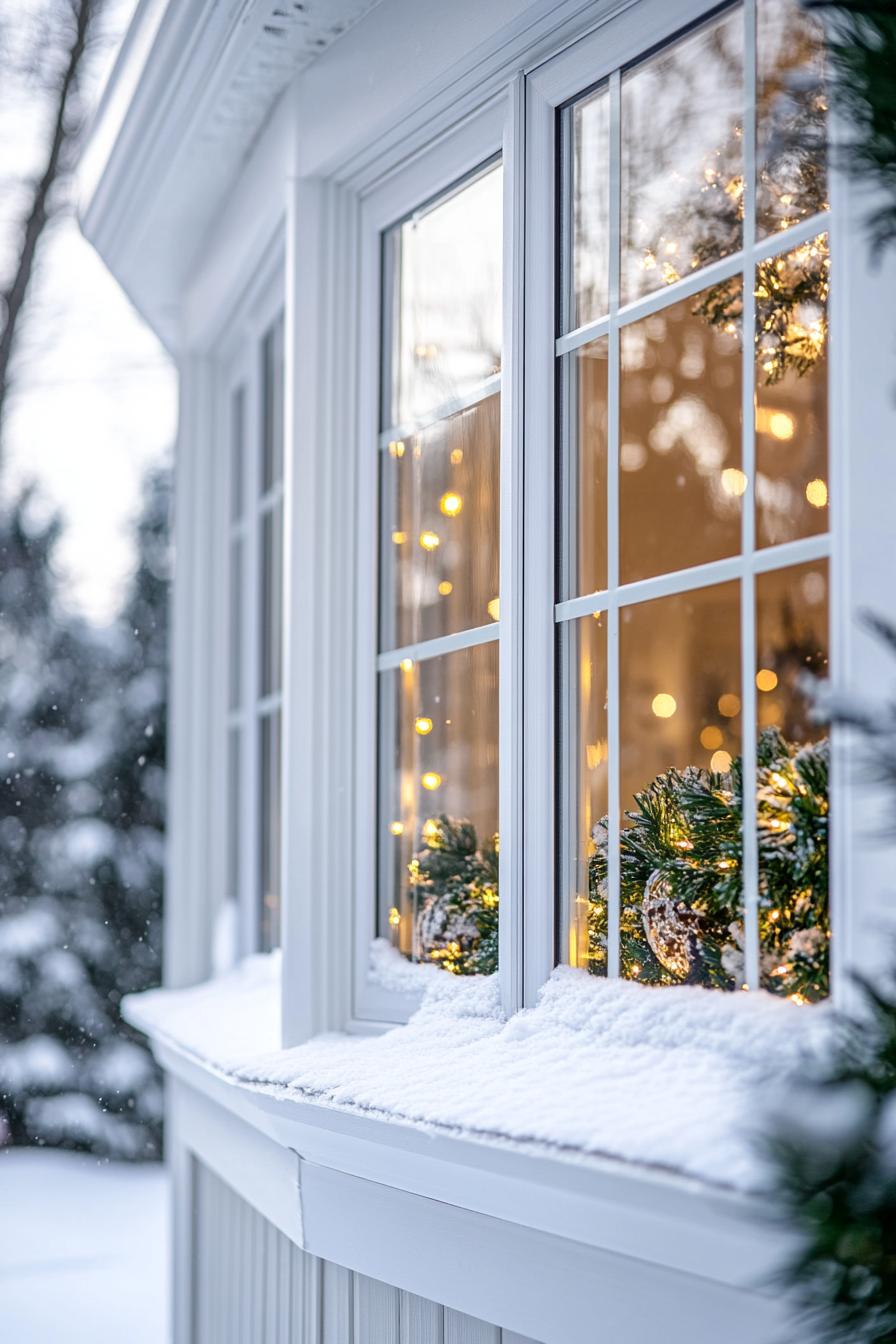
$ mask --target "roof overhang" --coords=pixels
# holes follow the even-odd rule
[[[141,312],[172,352],[178,348],[178,319],[183,292],[203,242],[269,114],[292,79],[379,1],[365,0],[140,0],[99,106],[78,170],[81,228]]]

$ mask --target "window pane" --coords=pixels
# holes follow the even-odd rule
[[[260,879],[261,883],[260,942],[262,950],[269,950],[280,943],[280,876],[281,808],[280,768],[281,760],[280,715],[278,710],[259,719],[260,751],[259,758],[260,780],[259,806],[260,810]]]
[[[230,495],[230,514],[232,522],[238,520],[243,515],[244,497],[245,391],[242,386],[233,393],[231,408],[231,418]]]
[[[227,895],[229,899],[236,899],[239,891],[239,863],[241,847],[241,730],[237,727],[232,727],[228,734],[227,783]]]
[[[560,639],[563,734],[566,757],[562,814],[566,828],[561,840],[561,880],[567,903],[568,962],[604,976],[607,972],[606,879],[605,867],[608,800],[607,645],[607,613],[596,613],[562,626]]]
[[[828,408],[827,313],[829,274],[827,235],[820,235],[786,254],[758,264],[756,275],[756,513],[758,545],[768,546],[824,532],[828,529]]]
[[[760,974],[763,987],[777,994],[797,997],[797,1001],[818,999],[828,993],[828,899],[828,777],[829,747],[826,727],[813,721],[807,687],[814,677],[828,676],[828,565],[822,560],[759,575],[756,586],[757,626],[757,687],[759,736],[757,769],[760,888]]]
[[[572,327],[580,326],[606,314],[609,306],[609,132],[609,94],[605,87],[577,105],[573,114],[573,221],[574,235],[572,240],[574,303]]]
[[[379,830],[381,929],[410,958],[436,963],[455,973],[492,972],[497,965],[498,683],[498,645],[492,642],[385,672],[380,675],[380,819]]]
[[[743,62],[743,18],[740,7],[666,48],[622,77],[622,165],[621,278],[622,302],[629,301],[738,250],[742,243],[743,169],[742,150]]]
[[[386,262],[393,268],[395,291],[392,369],[393,384],[384,403],[392,408],[387,423],[396,425],[418,420],[438,406],[467,393],[500,369],[502,320],[501,271],[502,237],[502,172],[499,165],[484,172],[393,230],[386,238]]]
[[[262,562],[260,682],[261,696],[278,692],[281,686],[282,646],[282,504],[278,503],[261,515],[261,556]]]
[[[566,454],[573,464],[563,473],[560,516],[561,528],[566,534],[567,571],[561,578],[562,598],[603,590],[607,587],[607,465],[608,441],[608,338],[601,337],[566,357],[563,362],[563,396],[567,433],[576,435]]]
[[[620,610],[620,726],[622,823],[621,854],[621,972],[647,983],[695,983],[737,989],[743,930],[741,883],[738,859],[741,849],[741,821],[732,769],[737,767],[741,744],[740,611],[739,584],[731,582],[646,602]],[[606,871],[606,841],[593,862],[592,899],[601,900],[601,881]]]
[[[406,439],[393,441],[381,454],[381,545],[382,557],[381,648],[393,648],[490,623],[498,618],[500,397],[495,395]]]
[[[238,535],[230,540],[229,591],[229,607],[228,705],[231,710],[240,707],[242,696],[242,651],[243,629],[242,611],[243,559],[243,541]]]
[[[262,493],[266,493],[282,479],[283,459],[284,363],[284,324],[282,314],[267,332],[263,340],[262,353]]]
[[[790,226],[811,215],[828,209],[826,162],[826,97],[824,83],[823,31],[820,22],[795,0],[759,0],[757,9],[757,232],[761,237]]]
[[[740,280],[728,284],[721,299],[715,287],[623,328],[620,334],[620,579],[624,583],[738,554],[741,541],[741,499],[747,483],[741,467],[741,359]],[[718,304],[727,305],[720,317]]]

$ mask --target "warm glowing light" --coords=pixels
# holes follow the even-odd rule
[[[432,551],[439,547],[440,541],[439,535],[430,530],[424,530],[419,537],[419,544],[425,550]]]
[[[717,703],[718,710],[723,717],[729,718],[733,718],[740,712],[741,706],[740,698],[736,694],[730,693],[724,693],[719,699]]]
[[[785,411],[766,408],[757,408],[757,428],[762,432],[767,432],[773,437],[783,442],[792,440],[795,434],[796,424],[794,416]]]
[[[798,1005],[807,1005],[810,1001],[808,998],[799,992],[796,992],[788,996],[789,1000]]]
[[[670,718],[676,713],[677,707],[677,703],[675,699],[671,694],[665,693],[659,693],[653,697],[651,704],[651,708],[654,715],[660,718]]]
[[[402,835],[404,831],[404,826],[402,822],[398,820],[390,822],[389,829],[392,835],[397,837]]]
[[[390,927],[396,927],[400,925],[401,919],[399,910],[395,907],[391,907],[389,911],[388,919]]]
[[[453,590],[453,583],[447,580],[442,580],[438,586],[438,591],[440,595],[445,596],[450,595]]]
[[[641,970],[641,966],[635,962],[631,967],[631,972],[633,976],[638,976]]]
[[[604,739],[592,744],[586,744],[585,748],[586,762],[588,768],[594,770],[608,759],[607,743]]]
[[[728,773],[731,767],[732,761],[731,754],[724,750],[718,750],[713,753],[710,762],[710,768],[714,773],[723,774]]]
[[[715,725],[708,725],[702,729],[700,736],[700,743],[706,749],[712,751],[721,747],[724,740],[724,736],[721,730]]]
[[[430,717],[420,715],[415,720],[415,729],[418,734],[422,736],[428,735],[432,730],[433,726],[433,722]]]
[[[439,823],[433,818],[428,818],[424,823],[421,829],[422,838],[427,844],[431,845],[433,841],[438,839],[440,832]]]
[[[403,440],[394,440],[389,442],[388,448],[390,455],[394,458],[400,459],[404,455],[405,449],[405,444]]]
[[[778,678],[773,669],[763,668],[756,673],[756,686],[762,692],[771,692],[778,686]]]
[[[487,611],[492,620],[497,621],[499,620],[500,610],[498,597],[497,597],[490,600],[487,604]]]
[[[407,540],[407,533],[399,530],[394,530],[391,535],[392,542],[396,545],[403,545]]]
[[[462,497],[454,491],[448,491],[443,494],[440,500],[440,511],[447,517],[455,517],[461,512],[463,505]]]
[[[738,497],[744,494],[748,485],[747,477],[744,472],[737,468],[725,468],[721,474],[721,484],[725,493],[733,497]]]
[[[813,507],[822,508],[826,506],[828,501],[828,491],[826,483],[821,478],[817,478],[806,484],[805,495],[807,500]]]
[[[442,783],[442,776],[438,773],[434,771],[427,771],[421,777],[421,783],[424,788],[429,791],[434,791],[438,789]]]
[[[414,666],[414,662],[413,659],[407,657],[400,660],[399,667],[403,672],[408,673],[412,671]]]
[[[463,450],[460,448],[454,448],[450,454],[450,463],[453,465],[460,465],[463,460]]]

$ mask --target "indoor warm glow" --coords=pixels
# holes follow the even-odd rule
[[[448,491],[441,496],[440,503],[440,511],[447,517],[455,517],[461,512],[463,505],[462,497],[454,491]]]
[[[665,693],[659,693],[653,697],[651,704],[652,711],[658,718],[669,718],[673,716],[677,709],[677,703],[675,699],[671,694]]]
[[[490,600],[487,605],[487,612],[494,621],[499,621],[499,598],[496,597]]]
[[[445,596],[450,595],[453,590],[453,584],[447,580],[442,580],[438,586],[438,591],[440,595]]]
[[[413,659],[405,657],[401,660],[399,666],[402,672],[408,673],[412,671],[414,666]]]
[[[771,692],[778,686],[778,679],[777,675],[772,669],[762,668],[757,672],[756,679],[756,686],[762,692]]]
[[[725,718],[733,718],[740,712],[741,706],[740,698],[736,694],[730,693],[725,693],[718,699],[718,710]]]
[[[391,907],[389,911],[389,925],[392,927],[397,927],[401,921],[400,911],[395,907]]]
[[[700,741],[702,746],[708,750],[713,751],[722,746],[724,738],[722,731],[716,725],[708,725],[700,732]]]
[[[403,440],[393,440],[388,444],[390,455],[395,458],[399,458],[403,457],[405,450],[405,445]]]
[[[790,413],[765,407],[758,407],[756,413],[756,426],[758,431],[767,433],[780,441],[790,441],[794,436],[796,425],[795,419]]]
[[[397,530],[392,532],[391,537],[394,544],[401,545],[407,541],[407,534],[403,531]]]
[[[440,831],[438,822],[433,818],[428,818],[424,823],[421,829],[421,836],[425,843],[429,845],[438,838]]]
[[[401,836],[405,830],[402,822],[398,820],[390,822],[389,830],[393,836]]]
[[[450,454],[450,461],[452,465],[460,465],[463,460],[463,449],[459,448],[454,448]]]
[[[415,729],[418,734],[422,736],[428,735],[432,731],[433,725],[432,719],[427,716],[418,716],[415,720]]]
[[[806,499],[813,507],[822,508],[826,506],[828,501],[828,491],[826,483],[818,477],[808,483],[805,490]]]
[[[423,774],[421,778],[421,783],[424,788],[429,791],[434,791],[438,789],[442,783],[442,778],[439,773],[432,771],[428,771]]]
[[[729,753],[724,750],[718,750],[713,753],[710,763],[710,767],[713,772],[723,774],[728,772],[731,767],[732,759]]]
[[[424,550],[431,551],[435,550],[440,544],[440,538],[434,531],[426,530],[419,535],[419,544]]]
[[[743,495],[747,487],[747,478],[744,472],[736,468],[727,468],[721,472],[721,482],[723,490],[730,496],[735,497]]]

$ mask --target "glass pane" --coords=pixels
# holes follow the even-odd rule
[[[829,265],[827,235],[820,235],[784,255],[759,263],[756,274],[756,521],[758,546],[769,546],[824,532],[828,529],[828,371],[827,360]]]
[[[241,537],[233,537],[230,543],[229,592],[228,667],[228,705],[230,709],[238,709],[242,698],[242,641],[243,635],[242,618],[243,552],[243,543]]]
[[[607,636],[607,614],[597,613],[566,624],[560,634],[562,705],[565,727],[563,742],[566,755],[566,776],[563,805],[566,826],[561,857],[563,889],[567,898],[568,958],[571,965],[587,968],[594,974],[607,974],[606,820],[608,809]]]
[[[261,515],[262,578],[261,611],[260,690],[262,697],[280,690],[282,670],[282,504],[278,503]]]
[[[240,885],[239,876],[239,865],[241,846],[241,730],[237,727],[232,727],[228,734],[227,782],[227,896],[231,899],[237,899]]]
[[[737,278],[720,297],[716,286],[623,328],[620,334],[620,579],[624,583],[738,554],[741,542],[741,508],[746,479],[741,468],[741,427],[742,379],[740,302],[741,282]]]
[[[581,326],[607,313],[609,304],[609,94],[605,87],[577,105],[573,113],[573,273],[574,305],[571,327]]]
[[[758,0],[757,13],[757,233],[761,237],[790,226],[811,215],[827,209],[826,138],[827,101],[824,84],[824,49],[822,24],[795,0]]]
[[[284,322],[281,314],[263,338],[262,353],[262,493],[266,493],[282,479],[283,462],[284,360]]]
[[[387,234],[386,261],[393,270],[395,289],[392,373],[393,385],[385,404],[391,407],[388,424],[395,425],[416,421],[453,398],[465,395],[500,369],[502,336],[501,262],[502,254],[502,169],[496,165]]]
[[[562,598],[603,590],[607,587],[607,518],[608,388],[608,337],[601,337],[564,358],[563,369],[566,422],[577,436],[567,452],[573,465],[564,476],[561,503],[561,527],[565,530],[568,572],[561,580]]]
[[[388,650],[498,620],[500,396],[495,395],[406,439],[392,441],[381,453],[381,647]]]
[[[662,984],[687,982],[734,990],[742,983],[743,920],[740,871],[741,823],[737,778],[741,745],[740,586],[733,581],[624,608],[620,612],[620,727],[622,823],[621,854],[621,969],[624,977]],[[600,899],[600,882],[606,871],[606,839],[594,859],[593,899]]]
[[[381,928],[399,949],[414,960],[433,962],[457,974],[491,973],[497,966],[498,895],[497,874],[498,779],[498,645],[493,642],[384,672],[380,678],[380,732],[381,808],[379,829]]]
[[[821,560],[759,575],[756,582],[758,742],[757,763],[760,912],[760,971],[762,987],[800,1002],[823,998],[828,991],[829,913],[828,909],[829,747],[826,726],[813,722],[808,688],[814,678],[828,676],[828,564]]]
[[[260,929],[260,943],[262,950],[269,950],[280,943],[280,860],[281,838],[281,794],[280,775],[281,761],[280,712],[276,711],[260,719],[260,791],[259,796],[260,818],[260,878],[261,882]]]
[[[244,494],[245,391],[241,386],[233,394],[231,409],[230,501],[230,514],[232,522],[238,520],[243,514]]]
[[[739,7],[668,47],[622,77],[622,168],[621,281],[622,301],[626,303],[738,250],[742,243],[743,177],[742,144],[743,74],[743,17]]]

